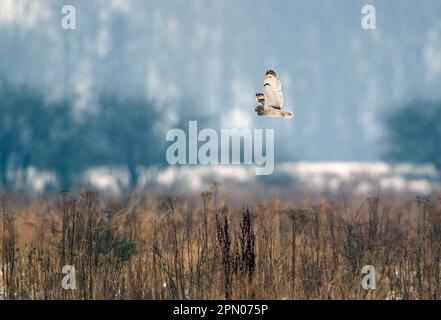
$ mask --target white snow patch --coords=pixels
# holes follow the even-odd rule
[[[139,167],[139,188],[159,186],[165,188],[184,187],[197,192],[212,181],[227,181],[232,185],[253,188],[258,181],[263,187],[274,187],[286,192],[299,187],[306,192],[338,192],[342,188],[358,194],[363,194],[375,192],[387,192],[428,194],[441,191],[441,184],[437,170],[433,165],[427,164],[420,165],[405,163],[395,165],[382,162],[367,163],[355,162],[289,162],[275,165],[274,173],[269,176],[255,176],[255,166],[241,165],[213,165],[209,166],[197,165],[170,166],[164,169]],[[96,167],[85,172],[81,181],[99,190],[117,194],[121,192],[123,187],[128,187],[129,177],[126,168]],[[37,192],[43,191],[47,185],[56,183],[56,178],[54,174],[49,172],[40,172],[32,167],[27,173],[29,186]]]

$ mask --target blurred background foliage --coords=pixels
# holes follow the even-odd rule
[[[434,164],[441,171],[441,102],[436,103],[430,101],[416,100],[403,105],[394,112],[389,114],[385,119],[385,125],[387,134],[385,158],[388,160],[398,162],[429,163]]]
[[[126,187],[139,185],[143,168],[164,164],[165,132],[172,127],[188,128],[188,120],[198,120],[199,127],[226,128],[275,129],[276,162],[323,161],[371,163],[382,160],[395,161],[430,162],[440,168],[439,127],[439,102],[441,97],[441,2],[433,0],[416,3],[410,0],[371,1],[377,12],[377,30],[364,31],[360,24],[365,0],[260,1],[257,5],[255,0],[206,2],[202,0],[182,1],[98,0],[90,1],[72,0],[67,3],[59,0],[0,0],[0,185],[4,188],[24,186],[32,179],[30,169],[48,172],[57,177],[52,184],[56,188],[76,185],[82,174],[95,167],[123,168],[127,174]],[[295,111],[295,121],[281,121],[256,117],[253,112],[255,105],[254,93],[262,89],[263,73],[270,68],[275,69],[281,78],[286,108]],[[61,9],[66,3],[76,7],[77,30],[64,30],[61,26]]]
[[[138,166],[147,167],[161,163],[163,150],[163,139],[155,136],[153,122],[155,112],[151,102],[142,100],[128,99],[123,102],[109,94],[100,95],[100,108],[99,112],[78,118],[74,115],[70,100],[65,100],[54,103],[46,102],[42,95],[26,87],[14,87],[4,81],[0,86],[0,185],[8,190],[15,185],[26,185],[27,171],[31,166],[38,170],[54,172],[57,178],[56,188],[70,188],[86,169],[96,166],[126,167],[129,174],[129,188],[138,184]]]

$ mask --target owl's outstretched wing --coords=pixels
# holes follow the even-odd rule
[[[281,88],[281,83],[277,77],[277,74],[272,70],[268,70],[265,75],[264,80],[264,102],[266,107],[273,107],[281,109],[283,105],[283,94]]]

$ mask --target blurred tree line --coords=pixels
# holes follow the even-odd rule
[[[101,93],[99,101],[99,109],[80,118],[74,116],[72,104],[69,100],[52,103],[48,103],[40,93],[25,87],[13,86],[4,81],[0,83],[0,189],[10,189],[18,185],[27,185],[27,170],[32,167],[38,170],[53,172],[57,178],[57,188],[70,188],[76,184],[84,171],[95,166],[123,167],[128,171],[128,187],[133,188],[139,184],[140,168],[163,164],[164,145],[160,143],[153,129],[159,115],[152,102],[134,98],[122,100],[109,93]],[[432,163],[441,171],[441,103],[417,100],[395,109],[385,117],[386,140],[385,159],[396,162]]]
[[[401,162],[428,163],[432,163],[439,170],[441,170],[441,103],[439,103],[429,101],[415,100],[401,107],[386,116],[386,121],[387,145],[385,154],[386,160]]]
[[[152,102],[134,98],[121,100],[110,94],[102,94],[99,103],[99,110],[79,119],[73,115],[73,108],[69,100],[49,104],[41,94],[25,87],[13,86],[5,82],[0,82],[0,189],[10,189],[18,185],[26,185],[28,168],[53,172],[57,178],[57,188],[71,188],[78,180],[84,171],[94,166],[115,166],[127,168],[129,180],[129,187],[135,187],[139,180],[139,168],[161,163],[163,156],[162,148],[153,131],[155,121],[158,117]]]

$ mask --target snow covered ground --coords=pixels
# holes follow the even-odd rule
[[[408,163],[394,164],[379,162],[288,162],[276,164],[273,175],[256,177],[254,167],[245,165],[209,166],[198,165],[170,166],[162,169],[154,168],[140,168],[140,189],[156,188],[167,192],[198,191],[207,189],[212,181],[218,181],[232,190],[236,187],[251,191],[258,189],[262,190],[291,191],[300,190],[304,193],[338,192],[342,190],[362,194],[382,192],[426,194],[441,192],[441,175],[432,164],[417,165]],[[81,188],[91,187],[103,192],[118,194],[128,185],[128,176],[126,170],[119,168],[98,167],[86,171],[80,181]],[[32,190],[37,193],[43,192],[47,186],[56,184],[56,178],[53,173],[39,171],[30,168],[27,175],[27,182]]]
[[[423,165],[418,165],[406,163],[392,165],[384,162],[363,163],[359,162],[301,162],[297,163],[286,163],[279,166],[279,174],[296,179],[308,189],[321,191],[325,190],[330,191],[338,191],[341,187],[349,188],[356,193],[365,193],[374,192],[378,190],[392,192],[430,193],[435,192],[440,189],[439,174],[434,166],[429,164]]]
[[[256,186],[286,189],[300,189],[307,192],[337,192],[342,189],[361,194],[380,191],[385,192],[427,194],[441,191],[440,175],[434,166],[429,164],[419,165],[405,163],[392,165],[384,162],[365,163],[361,162],[291,162],[276,165],[274,172],[271,176],[256,176],[253,166],[234,165],[226,166],[173,166],[160,170],[147,169],[142,172],[141,187],[159,187],[166,190],[178,190],[183,187],[187,190],[198,191],[207,187],[213,180],[220,181],[224,184],[233,187],[241,186],[250,188]],[[101,190],[117,193],[123,185],[127,184],[127,176],[123,170],[103,168],[98,168],[88,171],[84,178],[87,184]]]

